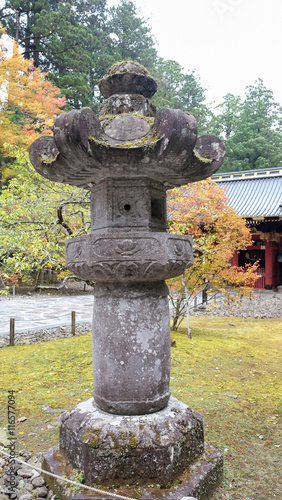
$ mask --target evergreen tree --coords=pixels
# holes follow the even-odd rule
[[[153,66],[156,56],[155,43],[149,27],[144,19],[140,17],[134,2],[127,0],[122,0],[118,6],[108,11],[107,0],[73,0],[68,2],[63,0],[6,0],[5,5],[0,11],[0,21],[6,26],[7,34],[16,39],[23,51],[23,57],[33,59],[34,65],[49,73],[50,80],[63,92],[71,106],[77,108],[88,106],[96,110],[100,99],[97,83],[111,65],[121,59],[133,59],[145,65],[150,70]]]
[[[247,87],[245,97],[243,101],[238,97],[229,94],[225,97],[225,101],[218,107],[222,112],[215,117],[212,123],[212,131],[216,134],[221,135],[225,143],[227,152],[226,158],[221,168],[223,172],[243,170],[248,170],[264,168],[272,168],[281,167],[282,163],[282,109],[280,105],[275,102],[272,91],[266,89],[261,79],[258,79],[255,84]]]
[[[39,0],[27,1],[11,0],[6,2],[5,6],[0,13],[0,19],[6,27],[7,34],[18,40],[19,44],[23,51],[24,57],[33,59],[35,66],[49,72],[49,79],[63,91],[72,107],[95,106],[94,83],[104,74],[109,64],[113,63],[113,58],[109,54],[110,40],[106,27],[107,12],[106,5],[106,0],[75,0],[68,2],[61,0]]]
[[[172,60],[166,60],[162,58],[157,58],[155,66],[152,72],[152,75],[156,81],[158,86],[157,92],[152,100],[157,108],[160,109],[164,107],[168,107],[174,109],[179,108],[179,101],[178,94],[181,86],[182,78],[182,68],[180,64],[176,61]]]
[[[142,18],[134,2],[130,0],[121,0],[118,5],[110,9],[109,29],[112,41],[112,51],[115,61],[130,59],[140,63],[146,67],[150,72],[154,66],[157,55],[155,47],[155,41],[151,32],[151,29],[144,18]]]
[[[199,77],[197,77],[194,71],[185,74],[182,67],[177,61],[158,58],[154,69],[152,73],[158,85],[158,91],[152,100],[157,108],[168,107],[174,109],[181,109],[192,114],[196,117],[200,133],[206,132],[207,124],[207,120],[210,114],[210,110],[205,103],[205,90],[202,86]]]

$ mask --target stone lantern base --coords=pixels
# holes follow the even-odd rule
[[[155,413],[143,415],[111,415],[99,409],[91,399],[78,405],[63,415],[60,430],[60,445],[52,448],[44,453],[43,468],[48,471],[69,477],[74,474],[73,468],[83,471],[85,484],[103,488],[115,486],[123,489],[121,494],[130,497],[138,490],[138,498],[156,499],[167,498],[182,499],[188,496],[194,496],[199,500],[208,500],[222,479],[223,467],[222,453],[204,443],[203,417],[176,399],[170,398],[168,406],[164,409]],[[61,481],[55,482],[53,478],[50,485],[61,499],[83,500],[89,498],[89,491],[81,489],[80,493],[70,491],[69,486],[64,487]],[[91,496],[91,498],[101,499],[101,495]],[[50,484],[50,476],[45,478]],[[152,490],[151,485],[157,485]]]

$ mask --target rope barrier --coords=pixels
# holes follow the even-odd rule
[[[52,473],[39,468],[20,459],[16,458],[14,459],[25,466],[27,466],[45,475],[48,475],[72,485],[92,491],[96,493],[102,494],[110,497],[119,499],[124,500],[136,500],[131,497],[127,497],[113,493],[108,492],[95,488],[76,482],[68,479],[64,477],[61,477]],[[1,454],[6,456],[7,457],[11,456],[10,455],[0,450]]]

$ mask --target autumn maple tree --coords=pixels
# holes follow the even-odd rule
[[[42,72],[39,68],[35,68],[32,60],[25,60],[19,51],[17,42],[12,40],[12,55],[7,50],[4,35],[4,29],[0,27],[1,38],[0,39],[0,125],[1,129],[0,140],[0,152],[3,156],[3,145],[6,143],[22,147],[26,149],[35,139],[41,135],[48,135],[52,133],[51,128],[57,115],[60,113],[66,102],[65,97],[60,97],[60,91],[46,78],[47,74]]]
[[[228,298],[229,302],[241,295],[249,292],[257,277],[255,273],[257,265],[242,267],[235,267],[231,265],[231,258],[234,252],[242,250],[251,243],[251,234],[244,221],[228,203],[228,199],[225,194],[225,190],[210,179],[193,184],[190,184],[182,188],[177,188],[169,192],[168,205],[168,211],[170,223],[170,232],[188,235],[193,237],[194,264],[182,276],[169,281],[170,296],[174,309],[173,330],[177,328],[187,312],[187,308],[192,307],[192,297],[208,289],[210,298],[219,292]]]

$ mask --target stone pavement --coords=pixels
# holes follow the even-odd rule
[[[56,297],[52,296],[48,297],[44,296],[30,297],[13,297],[1,298],[0,303],[0,337],[4,337],[9,334],[10,322],[10,318],[15,318],[15,333],[21,333],[33,330],[37,330],[70,325],[71,323],[71,311],[76,311],[76,324],[83,323],[91,323],[93,311],[93,294],[85,294],[83,295],[62,296]]]
[[[10,318],[15,318],[15,332],[19,333],[71,325],[71,311],[76,311],[76,324],[92,323],[93,305],[93,294],[84,294],[82,295],[54,296],[6,297],[0,297],[0,338],[9,335],[9,330]],[[253,300],[245,299],[233,310],[229,310],[218,302],[217,307],[209,311],[200,310],[196,312],[192,309],[191,316],[205,315],[218,316],[232,316],[270,318],[282,318],[282,293],[260,291],[260,293],[255,293]]]

